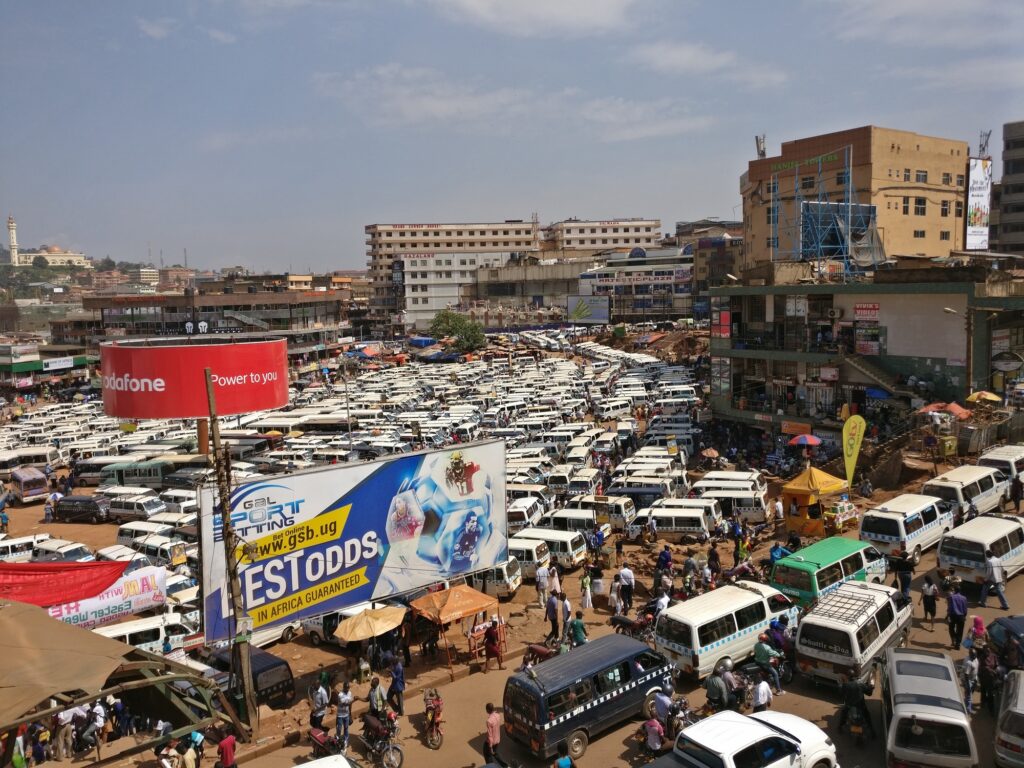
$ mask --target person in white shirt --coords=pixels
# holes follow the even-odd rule
[[[633,592],[635,584],[635,577],[632,571],[629,567],[624,565],[619,572],[620,581],[621,585],[620,590],[620,598],[623,615],[627,615],[632,608],[633,602]]]
[[[539,605],[542,610],[545,608],[546,601],[549,591],[549,573],[547,568],[543,567],[537,567],[535,575],[535,582]]]
[[[655,604],[656,610],[656,615],[659,615],[669,607],[669,596],[664,591],[660,591]]]
[[[767,677],[763,672],[759,674],[759,680],[754,689],[753,694],[753,712],[764,712],[771,704],[773,696],[771,688],[767,681]]]
[[[58,714],[57,719],[58,725],[56,739],[57,760],[61,761],[74,757],[73,744],[74,740],[75,720],[77,716],[85,720],[89,715],[83,707],[73,707]]]

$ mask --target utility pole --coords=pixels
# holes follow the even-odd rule
[[[252,625],[244,610],[238,568],[242,548],[230,519],[230,481],[225,453],[220,440],[219,422],[217,417],[211,369],[206,367],[205,375],[216,479],[222,519],[223,540],[228,584],[230,592],[233,622],[232,626],[234,634],[231,640],[232,660],[232,669],[241,679],[246,711],[246,720],[250,729],[249,739],[255,740],[258,732],[259,712],[253,682],[249,641],[251,637]]]

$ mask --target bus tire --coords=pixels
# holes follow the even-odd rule
[[[587,734],[584,730],[578,729],[570,734],[567,740],[567,744],[569,755],[574,761],[582,758],[586,751],[589,741]]]
[[[290,626],[284,630],[279,641],[284,642],[290,642],[294,637],[294,629]]]
[[[920,563],[921,557],[921,547],[917,546],[914,550],[912,556],[912,561],[915,567]]]
[[[311,644],[315,647],[319,647],[323,641],[322,640],[318,632],[309,632]]]

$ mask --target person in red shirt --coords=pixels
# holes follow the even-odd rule
[[[487,713],[486,726],[486,732],[483,751],[484,758],[486,763],[493,763],[504,766],[506,764],[497,756],[497,748],[500,742],[502,719],[501,712],[496,709],[492,703],[487,703],[485,707]]]
[[[236,741],[234,736],[228,731],[223,731],[218,734],[219,737],[217,751],[220,763],[223,768],[236,768],[236,762],[235,753]]]

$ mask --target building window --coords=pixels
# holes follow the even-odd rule
[[[766,208],[766,224],[771,225],[777,223],[778,215],[778,206],[770,206]]]
[[[913,235],[914,239],[921,239],[925,238],[926,234],[925,230],[914,230]]]
[[[772,195],[777,194],[778,190],[778,183],[775,179],[770,181],[766,182],[766,189],[765,187],[766,194]]]
[[[915,179],[916,183],[928,183],[928,172],[923,170],[917,170],[915,175]]]
[[[942,184],[947,186],[952,184],[952,175],[948,172],[942,174]]]
[[[914,215],[919,216],[926,216],[926,198],[922,197],[914,197]]]
[[[910,198],[906,196],[902,197],[902,215],[909,215],[909,202]]]
[[[805,176],[801,178],[801,189],[805,190],[809,189],[813,189],[815,185],[813,176]]]
[[[962,188],[965,184],[965,178],[964,174],[958,174],[956,177],[956,186]]]
[[[940,217],[948,217],[950,208],[949,202],[948,200],[944,200],[940,202]]]
[[[771,248],[778,248],[778,237],[767,237],[766,240],[766,247]]]
[[[955,214],[956,218],[963,218],[963,202],[959,200],[955,202]]]
[[[950,241],[951,237],[950,236],[950,231],[946,230],[942,230],[944,231],[940,231],[940,241]]]
[[[904,182],[909,182],[911,178],[911,172],[909,168],[905,168],[903,172],[903,178]]]
[[[849,176],[848,172],[844,170],[837,173],[836,178],[836,184],[839,186],[846,186],[849,180]]]

